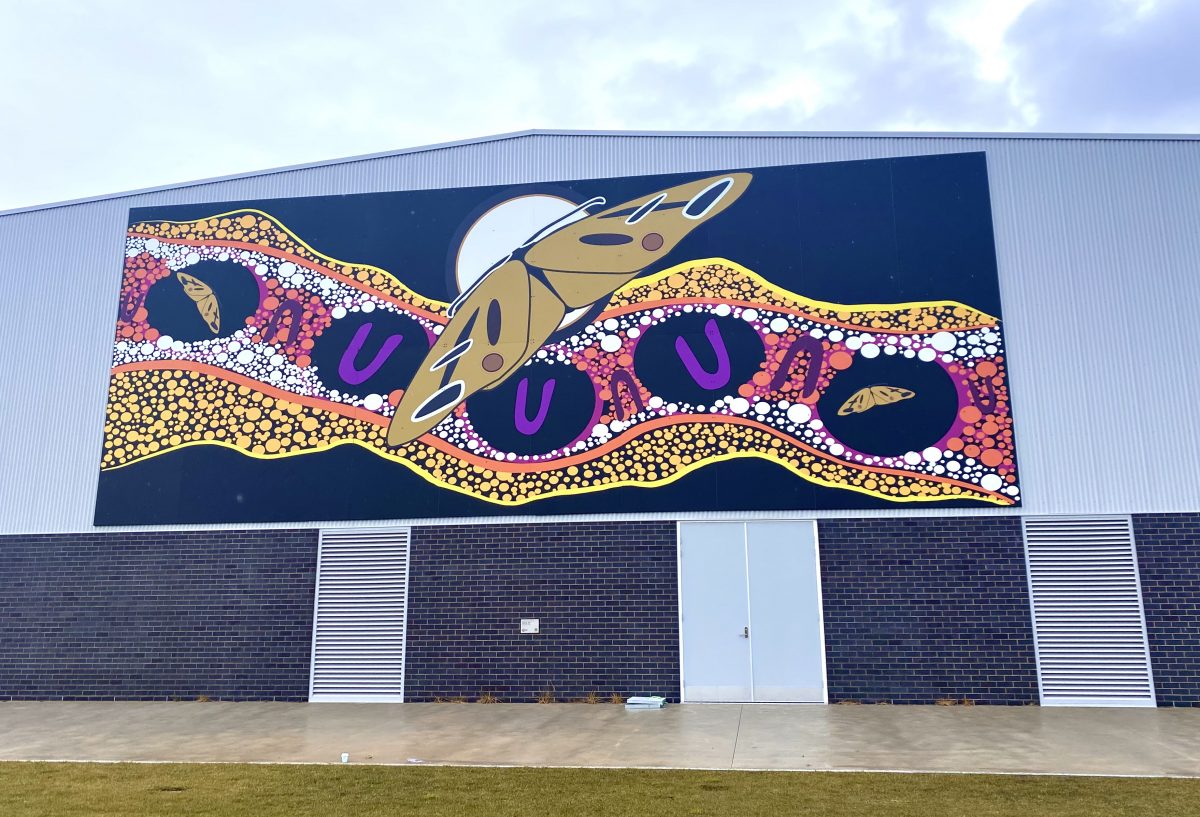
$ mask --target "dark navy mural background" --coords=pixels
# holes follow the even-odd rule
[[[953,301],[1001,317],[985,154],[969,153],[756,169],[749,189],[734,206],[685,237],[669,255],[644,271],[643,277],[691,259],[727,258],[804,298],[843,304]],[[630,487],[541,499],[530,505],[505,506],[441,488],[399,464],[352,445],[275,460],[250,458],[228,447],[188,446],[100,473],[96,524],[265,521],[621,511],[763,510],[889,507],[893,502],[863,493],[819,486],[760,459],[739,459],[713,463],[654,488]],[[601,194],[612,204],[709,174],[678,174],[509,186],[320,197],[134,209],[130,223],[203,218],[232,209],[264,210],[323,255],[386,269],[423,296],[448,301],[455,299],[454,262],[459,240],[474,220],[496,203],[520,193],[549,193],[580,200]],[[937,439],[922,403],[895,408],[898,422],[875,424],[881,431],[860,433],[860,450],[897,454]],[[932,383],[922,396],[954,394],[947,384]],[[980,505],[977,500],[947,498],[939,506]],[[415,366],[421,354],[401,351],[404,367]],[[867,387],[888,373],[859,377]],[[934,425],[947,422],[944,407],[934,414]],[[686,333],[702,339],[703,321]]]

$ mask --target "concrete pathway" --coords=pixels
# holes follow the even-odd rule
[[[349,752],[352,763],[695,768],[712,769],[857,770],[1200,776],[1200,709],[1077,709],[1026,707],[818,706],[691,704],[654,711],[628,711],[614,705],[174,703],[108,702],[0,702],[0,760],[287,762],[338,763],[341,752]]]

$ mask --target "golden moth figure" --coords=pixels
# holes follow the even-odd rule
[[[451,318],[404,392],[388,428],[387,443],[394,447],[410,442],[436,426],[470,395],[499,385],[536,353],[573,312],[607,301],[612,293],[673,250],[692,230],[724,211],[744,193],[751,181],[750,173],[731,173],[682,184],[590,215],[589,211],[606,203],[603,198],[593,198],[542,230],[496,264],[455,300],[449,311]]]

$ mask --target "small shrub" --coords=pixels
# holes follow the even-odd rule
[[[477,698],[477,703],[484,704],[493,704],[500,703],[500,698],[489,692],[484,692]]]
[[[195,700],[198,702],[211,702],[211,698],[206,695],[198,695]]]
[[[625,702],[625,698],[619,693],[614,691],[610,694],[609,699],[610,703],[619,705],[623,705]]]
[[[942,706],[954,706],[958,704],[957,700],[953,698],[940,698],[935,700],[935,705]]]
[[[837,704],[845,706],[850,705],[855,705],[853,706],[861,705],[860,701],[849,699],[845,699],[843,700],[837,701]]]
[[[553,688],[548,688],[538,693],[536,697],[537,704],[552,704],[558,702]]]

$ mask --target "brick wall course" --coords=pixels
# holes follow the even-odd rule
[[[316,530],[158,531],[0,537],[0,699],[158,699],[303,700],[307,699],[317,538]]]
[[[542,691],[552,691],[558,700],[579,699],[591,693],[658,694],[678,701],[679,679],[676,530],[673,522],[612,522],[424,526],[413,528],[405,692],[406,700],[421,701],[462,696],[473,700],[485,692],[511,702],[533,701]],[[536,636],[518,633],[521,618],[538,618],[541,631]]]
[[[157,531],[0,537],[0,698],[132,699],[197,698],[304,700],[307,696],[317,535],[315,530]],[[504,700],[525,701],[550,688],[560,700],[583,697],[590,692],[678,696],[679,673],[675,523],[666,521],[425,526],[414,527],[406,695],[409,701],[493,693]],[[819,524],[830,699],[926,704],[945,697],[999,705],[1037,702],[1037,687],[1019,518],[978,516],[822,520]],[[1200,699],[1200,514],[1135,514],[1133,518],[1159,705],[1196,706]],[[529,637],[517,633],[520,618],[540,618],[543,632]]]
[[[1038,702],[1036,666],[1020,521],[1013,516],[822,520],[818,523],[830,702],[848,701],[926,704],[942,699],[968,700],[974,703],[1015,705]]]
[[[1145,616],[1158,706],[1200,706],[1200,513],[1179,514],[1137,514],[1132,516]]]

